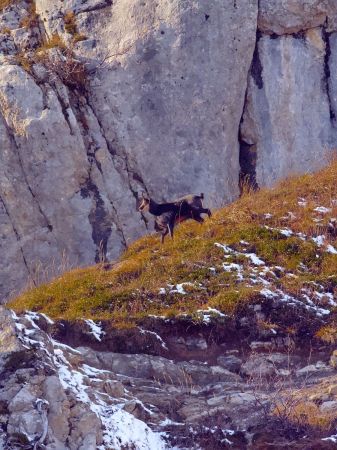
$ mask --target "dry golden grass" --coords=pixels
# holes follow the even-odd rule
[[[319,329],[315,335],[315,337],[326,343],[330,344],[334,344],[337,343],[337,323],[332,323],[332,324],[324,326]]]
[[[36,12],[36,6],[35,1],[32,0],[28,3],[30,3],[28,10],[28,14],[21,20],[20,25],[22,27],[29,29],[31,29],[38,26],[39,18],[38,14]]]
[[[17,3],[17,0],[0,0],[0,11],[7,7],[11,5],[15,5],[13,4]]]
[[[329,217],[337,217],[337,162],[332,162],[327,168],[316,174],[287,179],[275,188],[246,193],[236,202],[214,213],[211,219],[207,219],[203,225],[193,222],[188,222],[178,227],[174,241],[167,240],[162,247],[156,235],[146,236],[133,243],[112,268],[100,265],[68,272],[50,283],[28,291],[9,304],[16,310],[31,309],[44,312],[52,316],[72,319],[83,316],[130,323],[150,314],[175,317],[181,313],[195,315],[198,309],[211,307],[234,316],[245,304],[261,300],[259,292],[263,286],[258,284],[248,288],[245,283],[238,283],[236,271],[226,272],[221,269],[224,258],[223,250],[215,246],[216,242],[225,243],[236,249],[241,250],[240,240],[249,241],[248,251],[255,253],[269,265],[285,267],[285,272],[278,274],[277,287],[295,295],[304,287],[308,287],[312,281],[318,281],[337,295],[337,256],[317,247],[311,239],[303,240],[296,236],[284,237],[277,231],[264,227],[279,228],[289,227],[295,232],[313,236],[317,234],[327,234],[326,226]],[[159,289],[182,282],[194,283],[194,287],[185,295],[165,293],[159,296]],[[245,273],[250,269],[247,258],[232,255],[227,261],[241,264]],[[316,206],[331,207],[331,212],[323,215],[313,211]],[[298,198],[306,198],[306,205],[298,205]],[[305,264],[308,271],[299,270],[299,263]],[[330,243],[336,246],[336,237],[330,236]],[[312,219],[317,217],[322,219],[319,226]],[[210,267],[217,267],[216,274],[211,273]],[[288,277],[286,271],[291,271],[296,277]],[[272,218],[265,218],[264,213],[272,213]]]
[[[84,35],[78,32],[76,20],[76,16],[74,12],[70,10],[69,10],[65,12],[64,17],[64,24],[65,31],[73,36],[73,42],[76,43],[88,39]]]
[[[44,42],[36,51],[37,56],[38,55],[45,55],[46,51],[47,51],[53,48],[58,48],[62,50],[66,50],[66,45],[64,41],[61,36],[57,33],[54,33],[51,37]]]
[[[336,417],[335,413],[331,412],[324,412],[320,411],[319,407],[315,402],[294,397],[291,401],[276,405],[276,406],[272,414],[291,425],[299,429],[304,429],[322,431],[327,431],[331,430]]]
[[[69,10],[65,12],[64,17],[65,30],[70,34],[75,35],[73,34],[77,33],[76,17],[74,12],[70,10]]]

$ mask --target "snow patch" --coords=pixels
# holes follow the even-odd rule
[[[90,331],[89,333],[93,335],[98,341],[101,341],[103,336],[106,334],[102,329],[102,327],[101,322],[95,323],[93,320],[89,319],[83,319],[86,324],[90,327]]]
[[[314,208],[314,212],[315,211],[322,214],[326,214],[332,211],[331,208],[328,208],[323,206],[319,206],[319,207]]]
[[[155,332],[143,329],[140,327],[138,327],[142,335],[143,334],[149,334],[153,336],[160,342],[162,347],[166,350],[168,350],[168,348],[167,346],[161,337],[156,333]]]

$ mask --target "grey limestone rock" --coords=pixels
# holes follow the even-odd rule
[[[285,34],[293,34],[311,28],[322,26],[327,20],[333,28],[337,10],[337,3],[333,0],[260,0],[259,5],[258,26],[260,30],[266,33],[275,33],[280,35]]]
[[[277,181],[291,174],[299,174],[322,167],[336,141],[336,136],[330,104],[328,82],[325,78],[326,43],[319,27],[305,32],[301,38],[290,36],[271,37],[264,34],[258,41],[253,69],[250,74],[247,98],[241,129],[242,140],[257,152],[256,169],[256,180],[259,186],[271,186]]]

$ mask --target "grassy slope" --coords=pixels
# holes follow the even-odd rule
[[[128,326],[147,315],[160,315],[171,317],[186,313],[197,319],[199,309],[215,308],[227,314],[235,314],[244,304],[259,301],[266,279],[270,282],[268,289],[277,289],[297,297],[304,288],[314,303],[318,302],[314,294],[313,281],[321,285],[318,290],[333,293],[337,298],[337,255],[327,252],[325,245],[318,247],[310,237],[325,234],[328,242],[337,248],[337,240],[325,228],[331,218],[337,217],[337,163],[333,162],[329,167],[319,173],[288,179],[275,188],[245,195],[234,203],[214,213],[213,217],[202,225],[191,221],[179,226],[173,243],[168,239],[164,246],[160,245],[159,238],[154,235],[144,237],[135,242],[122,256],[119,262],[112,267],[101,265],[70,271],[50,283],[28,291],[10,303],[10,307],[18,311],[29,309],[46,313],[52,317],[72,319],[83,317],[98,319],[111,319],[121,326]],[[259,275],[261,267],[255,266],[245,254],[255,252],[265,263],[263,279]],[[287,237],[278,231],[267,229],[266,225],[272,228],[289,228],[295,233],[303,233],[307,236],[306,241],[295,235]],[[240,264],[244,280],[238,280],[238,270],[223,271],[223,262]],[[193,283],[183,287],[188,294],[171,293],[168,284],[176,285],[183,282]],[[216,242],[228,245],[242,254],[225,254],[223,249],[215,245]],[[315,212],[314,208],[320,206],[331,208],[327,214]],[[299,198],[305,198],[306,205],[298,204]],[[165,294],[159,294],[160,288],[165,288]],[[271,218],[266,218],[265,213],[273,214]],[[321,296],[320,303],[328,300]],[[280,266],[286,270],[280,270],[274,267]],[[250,244],[241,244],[242,239]],[[313,219],[321,219],[318,223]]]

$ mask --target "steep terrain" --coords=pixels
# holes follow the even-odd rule
[[[45,445],[47,449],[194,449],[266,449],[270,448],[335,449],[337,440],[337,349],[337,222],[337,163],[333,162],[318,174],[289,179],[276,188],[245,193],[239,201],[217,212],[202,225],[189,223],[180,226],[176,239],[161,246],[157,236],[147,236],[135,242],[119,261],[71,271],[40,287],[31,289],[9,304],[16,312],[1,308],[0,409],[3,447],[31,449],[34,445]]]
[[[336,147],[336,88],[337,7],[335,0],[248,0],[183,2],[179,0],[148,2],[137,0],[0,0],[0,231],[2,255],[0,263],[0,301],[5,301],[29,282],[38,283],[42,276],[47,277],[68,267],[91,264],[96,260],[114,260],[134,239],[148,232],[148,222],[135,209],[140,192],[145,191],[162,201],[189,192],[204,192],[211,207],[220,206],[238,197],[240,174],[260,186],[269,185],[290,173],[311,171],[321,167],[329,150]]]

